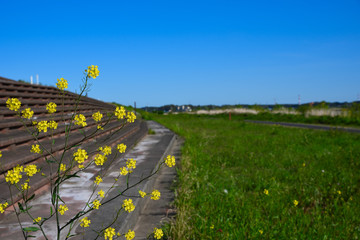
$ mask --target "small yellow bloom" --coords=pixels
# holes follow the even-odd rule
[[[2,156],[2,151],[0,151],[0,159]]]
[[[89,226],[91,222],[88,218],[89,217],[85,217],[81,219],[80,222],[80,226],[83,227],[89,227]]]
[[[37,123],[37,127],[39,132],[47,132],[48,124],[48,122],[46,121],[41,121]]]
[[[126,240],[133,240],[131,239],[135,238],[135,232],[130,230],[130,228],[127,233],[125,235]]]
[[[38,217],[34,219],[33,221],[34,223],[38,223],[43,219],[41,217]]]
[[[107,159],[104,155],[98,154],[96,154],[94,161],[97,166],[102,166]]]
[[[93,203],[93,208],[95,209],[99,209],[99,207],[101,204],[99,200],[95,200],[91,203]]]
[[[133,211],[134,211],[135,207],[132,201],[132,199],[125,199],[123,202],[122,207],[126,210],[124,211],[128,211],[129,213]]]
[[[26,109],[22,111],[22,117],[24,118],[31,119],[34,113],[31,109],[32,108],[26,108]]]
[[[98,185],[103,181],[101,177],[99,176],[97,176],[95,181],[94,182]]]
[[[16,98],[10,98],[8,99],[7,99],[6,103],[6,107],[13,111],[18,111],[21,106],[21,104],[20,100],[19,100]]]
[[[36,174],[39,170],[38,170],[36,165],[34,164],[30,164],[32,165],[29,165],[24,168],[24,172],[26,172],[26,174],[30,177],[31,177]]]
[[[212,224],[210,227],[210,229],[214,229],[214,225]]]
[[[121,107],[116,107],[115,111],[115,115],[118,119],[122,119],[124,118],[126,114],[125,109],[122,105]]]
[[[83,169],[84,167],[84,165],[83,164],[79,164],[78,167],[79,169]]]
[[[266,189],[264,189],[264,194],[267,195],[269,194],[269,191]]]
[[[100,147],[98,150],[100,151],[106,156],[110,155],[112,151],[111,152],[111,147],[109,146],[103,146],[105,147]]]
[[[159,191],[157,190],[153,190],[153,192],[151,194],[151,199],[154,200],[159,200],[160,199],[160,195],[161,195]]]
[[[170,155],[168,155],[165,160],[165,162],[168,167],[172,167],[175,166],[175,157]]]
[[[41,153],[41,150],[39,145],[37,143],[36,145],[32,145],[32,147],[30,151],[30,152],[35,153]]]
[[[58,123],[52,120],[50,122],[49,120],[48,127],[51,129],[57,129],[58,125]]]
[[[147,194],[144,192],[140,190],[139,189],[139,193],[142,198],[144,198]]]
[[[97,79],[96,78],[99,74],[98,66],[97,65],[93,66],[95,65],[88,66],[88,69],[85,70],[86,74],[87,72],[87,77],[90,77],[88,78],[92,77],[93,79]]]
[[[61,215],[64,215],[65,212],[68,211],[68,207],[65,205],[59,205],[59,206],[58,210]]]
[[[127,122],[132,123],[135,121],[136,117],[136,115],[132,112],[127,112],[126,118],[127,120]]]
[[[20,186],[22,186],[22,190],[28,190],[30,187],[26,181],[25,183]]]
[[[162,229],[154,228],[154,238],[157,239],[161,239],[163,237],[163,233]]]
[[[336,192],[340,195],[341,195],[341,191],[339,190]]]
[[[126,163],[128,169],[131,170],[136,168],[136,160],[134,160],[131,158],[132,159],[128,159]]]
[[[56,112],[56,107],[58,106],[54,103],[53,102],[49,102],[46,106],[46,109],[49,111],[47,112],[51,114]]]
[[[110,227],[108,228],[104,231],[104,236],[105,240],[109,238],[109,240],[112,240],[115,235],[116,235],[115,230],[115,229]]]
[[[73,154],[74,158],[74,160],[78,162],[79,164],[83,163],[87,158],[88,160],[88,157],[87,152],[83,149],[78,149],[77,152],[76,152]]]
[[[83,127],[87,126],[86,119],[84,115],[83,114],[80,114],[76,115],[74,119],[75,121],[75,123],[73,124],[78,125]]]
[[[98,193],[98,194],[101,198],[105,198],[104,197],[105,192],[102,190],[101,189]]]
[[[263,230],[259,230],[259,233],[262,235],[263,234]]]
[[[8,203],[6,201],[4,204],[0,204],[0,213],[4,213],[5,209],[8,207]]]
[[[13,169],[8,171],[5,178],[6,182],[10,182],[11,184],[15,184],[19,182],[22,177],[21,172],[23,171],[17,171],[19,170],[15,168]]]
[[[99,111],[97,112],[92,115],[93,119],[97,122],[101,121],[101,120],[103,116],[103,113],[102,115]]]
[[[68,88],[68,84],[67,80],[63,79],[65,78],[59,78],[61,79],[57,79],[57,81],[56,86],[59,88],[57,89],[63,90]]]
[[[60,171],[63,171],[61,172],[66,171],[66,164],[61,164],[60,167]]]
[[[117,148],[120,153],[124,153],[126,150],[127,146],[124,144],[119,144],[118,143]]]
[[[124,176],[128,174],[128,169],[127,171],[126,167],[121,167],[120,170],[120,174]]]
[[[295,206],[297,206],[299,202],[296,200],[293,201],[293,202]]]
[[[307,165],[304,163],[301,165],[304,167]]]

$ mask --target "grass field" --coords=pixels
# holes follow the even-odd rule
[[[182,161],[179,165],[179,176],[176,192],[177,219],[175,223],[169,226],[167,234],[170,239],[358,239],[360,235],[360,135],[331,131],[320,131],[251,124],[235,118],[231,121],[223,117],[188,115],[152,115],[153,119],[168,127],[186,139],[182,152]]]

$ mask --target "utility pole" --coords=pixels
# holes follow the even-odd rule
[[[33,84],[33,76],[30,76],[30,83]]]

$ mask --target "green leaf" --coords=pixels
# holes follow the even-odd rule
[[[24,212],[24,210],[22,205],[19,201],[18,204],[18,205],[21,212]]]
[[[55,143],[55,139],[52,140],[52,145],[56,144]]]
[[[51,206],[50,208],[50,215],[54,214],[53,213],[53,210]]]
[[[28,198],[25,202],[26,203],[32,200],[35,196],[35,194],[34,194]]]
[[[37,227],[27,227],[22,229],[24,230],[22,231],[29,232],[35,232],[41,229]]]
[[[28,235],[27,234],[27,238],[36,238],[36,236]]]

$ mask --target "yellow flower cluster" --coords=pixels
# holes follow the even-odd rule
[[[21,104],[20,100],[19,100],[16,98],[10,98],[8,99],[7,99],[6,103],[6,107],[13,111],[18,111],[21,106]]]
[[[76,115],[74,119],[75,120],[75,124],[83,127],[87,126],[86,119],[84,115],[82,114],[78,114],[80,115]]]
[[[2,156],[2,151],[0,151],[0,159]]]
[[[132,123],[135,121],[136,117],[136,115],[132,112],[127,112],[126,118],[127,120],[127,122]]]
[[[41,170],[38,170],[36,165],[34,164],[30,164],[32,165],[29,165],[24,168],[24,172],[26,172],[26,174],[30,177],[31,177],[36,174],[36,173],[40,171]]]
[[[66,171],[66,164],[60,164],[60,171]]]
[[[267,195],[269,194],[269,191],[266,189],[264,189],[264,194]]]
[[[40,153],[41,151],[40,147],[37,143],[36,145],[32,145],[30,152],[35,153]]]
[[[144,192],[140,190],[139,189],[139,193],[142,198],[144,198],[147,194]]]
[[[157,239],[161,239],[163,237],[163,233],[162,229],[154,228],[154,238]]]
[[[110,227],[108,228],[104,231],[104,236],[105,240],[107,239],[112,240],[116,233],[115,234],[115,229]]]
[[[98,166],[102,166],[107,159],[104,155],[98,154],[96,154],[95,159],[95,164]]]
[[[93,203],[93,208],[95,209],[99,209],[99,207],[101,204],[99,200],[95,200],[91,203]]]
[[[87,158],[88,160],[88,157],[87,152],[83,149],[78,149],[77,152],[76,152],[73,154],[74,158],[74,160],[78,162],[79,164],[83,163]]]
[[[31,119],[34,113],[31,109],[32,108],[26,108],[26,109],[22,111],[22,117],[24,118]]]
[[[136,160],[134,160],[131,158],[132,159],[128,159],[126,162],[127,167],[130,173],[132,172],[132,170],[136,168]]]
[[[294,206],[297,206],[299,202],[296,200],[293,201]]]
[[[59,78],[61,79],[57,79],[57,81],[56,86],[59,88],[57,89],[63,90],[68,88],[68,84],[67,80],[63,79],[65,78]]]
[[[92,77],[93,79],[97,79],[96,78],[99,74],[98,66],[97,65],[93,66],[95,65],[92,65],[87,67],[89,68],[84,71],[87,72],[87,77],[90,77],[88,78]]]
[[[37,128],[39,132],[47,132],[48,124],[48,122],[46,121],[41,121],[37,123]]]
[[[98,150],[100,151],[106,156],[110,155],[112,153],[111,148],[110,146],[103,146],[105,147],[100,147]]]
[[[22,177],[21,172],[23,172],[23,168],[22,166],[20,167],[18,166],[14,168],[13,169],[8,171],[5,178],[6,182],[10,182],[11,184],[15,184],[19,182]]]
[[[98,185],[103,181],[101,177],[99,176],[97,176],[94,182]]]
[[[46,108],[50,114],[57,112],[56,111],[56,109],[57,105],[55,103],[51,102],[49,102],[46,106]]]
[[[101,120],[103,116],[103,113],[102,115],[99,111],[95,113],[92,115],[93,118],[96,122],[101,121]]]
[[[125,199],[123,202],[122,207],[126,210],[124,211],[128,211],[129,213],[133,211],[134,211],[135,207],[132,201],[132,199]]]
[[[175,166],[175,157],[170,155],[168,155],[165,160],[165,162],[168,167],[172,167]]]
[[[34,223],[38,223],[43,219],[41,217],[38,217],[34,219],[33,221]]]
[[[61,215],[64,215],[65,212],[68,211],[68,207],[65,205],[60,205],[58,209],[58,210]]]
[[[124,144],[119,144],[118,143],[117,148],[120,153],[124,153],[126,150],[127,146]]]
[[[153,192],[151,194],[151,199],[154,200],[159,200],[160,199],[160,195],[161,195],[159,191],[157,190],[153,190]]]
[[[49,120],[48,127],[51,129],[57,129],[58,125],[58,123],[52,120],[50,122]]]
[[[120,174],[124,176],[128,174],[128,171],[126,167],[121,167],[120,170]]]
[[[22,186],[22,190],[26,190],[30,188],[30,187],[26,181],[25,183],[20,186]]]
[[[131,239],[135,238],[135,232],[130,230],[130,228],[127,233],[125,235],[126,240],[133,240]]]
[[[89,226],[91,222],[92,221],[87,218],[89,217],[85,217],[81,219],[80,222],[80,226],[83,227],[89,227]]]
[[[124,118],[126,114],[125,109],[122,105],[119,109],[119,107],[116,107],[115,111],[115,115],[118,119],[122,119]]]
[[[0,213],[4,213],[5,209],[8,207],[8,203],[6,201],[4,204],[0,204]]]
[[[98,193],[98,195],[102,198],[104,198],[105,192],[102,190],[101,189]]]

